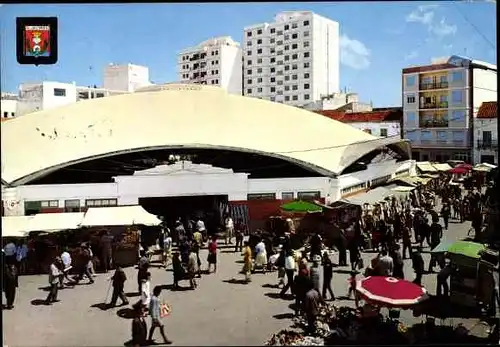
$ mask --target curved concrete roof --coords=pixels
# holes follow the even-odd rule
[[[2,181],[14,185],[23,184],[40,176],[75,163],[125,152],[164,148],[206,148],[225,149],[250,152],[281,158],[328,176],[339,174],[345,168],[376,147],[397,143],[409,152],[409,145],[398,138],[378,138],[350,126],[306,110],[269,101],[229,94],[220,88],[195,85],[165,85],[146,89],[141,92],[83,101],[57,108],[32,113],[1,124],[2,158]]]

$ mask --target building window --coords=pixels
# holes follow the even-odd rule
[[[270,80],[271,83],[274,83],[276,81],[275,77],[271,77]]]
[[[262,68],[258,68],[257,71],[257,73],[262,73]]]
[[[292,70],[297,70],[298,69],[298,65],[296,64],[292,64]]]
[[[289,96],[285,96],[285,101],[290,101],[290,97]]]
[[[381,128],[380,131],[380,136],[383,137],[387,137],[388,135],[388,130],[385,128]]]
[[[407,117],[407,122],[415,122],[416,120],[416,113],[414,112],[407,112],[407,116],[406,119]]]
[[[262,44],[262,39],[258,39],[257,42],[257,44]]]
[[[275,101],[275,97],[270,97],[270,101],[274,102]]]
[[[465,140],[465,136],[463,131],[453,131],[453,141],[456,142],[463,142]]]
[[[247,74],[250,75],[252,74],[252,70],[250,68],[248,71],[247,69]]]
[[[281,197],[282,200],[293,200],[294,198],[294,192],[282,192]]]
[[[252,46],[252,42],[251,41],[247,41],[247,46]]]
[[[263,61],[262,58],[258,58],[257,61],[258,64],[262,64]]]
[[[260,76],[257,80],[257,83],[262,83],[263,80]]]
[[[309,47],[310,44],[309,41],[305,41],[303,44],[303,46],[304,48]]]
[[[252,94],[252,89],[247,89],[247,94]]]
[[[257,87],[257,92],[260,93],[262,93],[262,89],[260,86],[258,89]]]
[[[304,66],[303,64],[304,68],[309,68],[310,66],[310,62],[304,62]]]
[[[412,104],[415,103],[416,100],[415,95],[408,95],[407,98],[407,102],[408,104]]]
[[[304,73],[304,79],[308,79],[310,76],[310,74],[308,73]]]
[[[292,57],[293,60],[298,59],[298,54],[293,54]]]
[[[257,52],[257,54],[262,54],[263,50],[262,52],[262,49],[258,49]]]
[[[282,86],[283,85],[283,81],[282,80],[278,80],[277,83],[278,86]]]
[[[294,91],[298,90],[298,85],[292,85],[292,90],[294,90]]]
[[[252,60],[248,60],[247,63],[247,65],[252,65]]]
[[[247,33],[247,37],[251,37],[252,36],[252,32],[250,31],[248,32]]]
[[[276,88],[275,87],[271,87],[270,90],[270,92],[274,93],[276,90]]]
[[[271,44],[274,44],[275,42],[275,38],[271,38],[270,41]]]
[[[54,96],[60,96],[65,97],[66,95],[66,89],[60,88],[54,88]]]
[[[436,132],[437,136],[437,140],[440,142],[447,142],[448,134],[448,132],[446,131],[438,131]]]
[[[288,65],[287,64],[284,68],[285,72],[286,71],[290,70],[290,66]]]
[[[284,60],[287,61],[291,60],[290,59],[290,56],[286,55],[285,57],[284,55]]]
[[[308,20],[307,20],[303,22],[303,26],[309,26],[309,24],[310,24]]]
[[[59,201],[57,200],[46,200],[44,201],[40,201],[40,207],[43,208],[58,208],[59,206]]]
[[[290,85],[289,87],[288,85],[284,87],[285,92],[286,91],[289,91],[290,89]],[[285,81],[287,81],[290,79],[288,77],[290,76],[285,76]]]
[[[413,76],[406,76],[406,86],[409,87],[415,86],[416,82],[416,76],[412,75]]]
[[[309,37],[309,31],[304,31],[303,36],[305,37]]]
[[[454,90],[456,91],[452,91],[452,103],[457,104],[461,104],[463,101],[463,91],[459,90]]]
[[[283,61],[279,61],[278,60],[277,65],[281,66],[285,63]]]
[[[415,142],[417,139],[417,133],[415,131],[409,130],[411,131],[405,131],[405,135],[404,138],[409,140],[411,142]]]
[[[247,196],[247,200],[276,200],[276,193],[257,193],[253,194],[248,194]]]
[[[88,199],[85,201],[85,205],[88,207],[102,207],[117,206],[117,199]]]
[[[81,212],[80,205],[80,200],[78,199],[74,199],[72,200],[65,200],[65,212]]]
[[[297,101],[298,100],[298,96],[297,95],[293,95],[292,98],[293,101]]]
[[[252,79],[248,79],[247,82],[247,84],[252,84]]]
[[[258,29],[257,31],[257,35],[261,35],[262,33],[262,29]]]
[[[3,116],[4,118],[8,118],[8,112],[3,112]]]
[[[297,198],[300,200],[316,200],[320,199],[320,191],[310,191],[306,192],[298,192],[297,194]]]
[[[461,110],[457,110],[452,112],[452,120],[450,121],[456,122],[465,123],[466,119],[465,111]]]
[[[292,80],[297,80],[298,78],[298,76],[296,75],[292,75]]]
[[[270,61],[270,63],[275,63],[276,59],[275,58],[271,58]]]
[[[289,48],[289,45],[285,45],[284,48],[285,51],[289,50],[290,46]]]
[[[372,133],[371,129],[363,129],[363,131],[369,134],[373,134]]]
[[[309,100],[310,99],[310,95],[309,94],[305,94],[304,96],[304,100]]]
[[[292,49],[297,49],[298,47],[298,45],[296,44],[292,44]]]
[[[297,39],[298,38],[298,34],[297,33],[293,33],[295,34],[292,34],[292,39]]]
[[[292,23],[291,26],[292,29],[297,29],[298,28],[298,24],[296,23]]]
[[[284,35],[284,40],[289,40],[289,35]]]
[[[309,58],[310,56],[310,52],[304,52],[304,58]]]
[[[13,112],[11,112],[11,117],[15,117],[15,113]]]
[[[308,83],[304,84],[304,89],[306,90],[310,88],[310,84],[306,84]]]
[[[250,56],[252,55],[252,51],[248,50],[250,51],[247,51],[247,55]]]
[[[275,28],[271,28],[270,31],[271,34],[274,34],[276,30]]]
[[[281,40],[279,41],[277,41],[277,45],[283,45],[283,41]]]
[[[273,66],[271,69],[270,67],[270,72],[273,73],[275,72],[275,68]]]
[[[451,74],[451,81],[454,82],[460,82],[464,80],[464,75],[463,71],[453,71]]]
[[[283,31],[282,30],[278,30],[277,33],[277,35],[283,35]]]

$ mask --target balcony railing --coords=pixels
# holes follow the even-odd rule
[[[425,90],[442,89],[446,89],[449,87],[449,83],[447,82],[436,82],[432,83],[421,83],[419,87],[420,90]]]
[[[443,128],[448,127],[448,121],[446,120],[420,120],[419,124],[420,128]]]
[[[477,148],[480,149],[498,150],[498,141],[496,140],[491,140],[487,141],[481,140],[477,140]]]
[[[437,109],[448,108],[448,102],[441,102],[437,103],[425,103],[421,105],[420,106],[421,109]]]

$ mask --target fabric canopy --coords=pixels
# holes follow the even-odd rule
[[[436,163],[432,165],[436,168],[436,170],[443,172],[445,172],[451,169],[452,167],[447,163]]]
[[[372,205],[379,202],[392,195],[390,191],[384,187],[378,187],[367,192],[355,195],[351,197],[345,198],[343,200],[351,204],[361,206],[366,203]]]
[[[81,212],[75,212],[69,213],[42,213],[34,215],[31,221],[30,226],[30,231],[35,231],[54,232],[64,230],[71,230],[78,229],[84,217],[85,213]]]
[[[455,243],[453,241],[449,241],[443,240],[445,241],[440,242],[436,247],[431,250],[431,253],[444,253],[448,252],[449,248]]]
[[[155,226],[161,224],[162,221],[154,215],[149,213],[141,205],[137,205],[133,206],[102,207],[96,208],[89,208],[84,217],[81,226],[89,227],[94,226],[114,226],[137,225]]]
[[[414,190],[416,188],[412,186],[409,186],[411,187],[405,186],[393,185],[395,186],[390,189],[397,192],[410,192]],[[389,187],[391,187],[390,185]]]
[[[31,221],[35,216],[7,216],[2,218],[2,237],[23,237],[27,236],[28,232],[30,231],[30,227]]]
[[[488,172],[496,168],[496,166],[488,163],[480,163],[482,164],[478,164],[473,167],[473,170],[478,171]]]
[[[465,168],[461,167],[455,167],[451,169],[447,172],[454,174],[465,174],[469,172],[469,170]]]
[[[480,252],[487,248],[483,244],[467,241],[455,241],[448,249],[448,253],[456,254],[465,256],[470,258],[479,259],[480,257]]]
[[[427,161],[428,162],[417,162],[416,164],[419,170],[423,171],[424,172],[436,172],[438,171],[431,163]]]
[[[282,206],[280,208],[284,211],[288,212],[307,213],[322,212],[322,207],[312,202],[297,200],[298,201],[294,201],[281,205]]]

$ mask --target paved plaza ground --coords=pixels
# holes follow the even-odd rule
[[[255,274],[250,284],[230,283],[233,278],[242,279],[240,274],[242,257],[228,249],[221,249],[218,259],[218,269],[216,274],[204,275],[195,291],[172,291],[168,288],[162,291],[161,297],[172,305],[172,315],[164,319],[167,334],[175,345],[261,345],[269,336],[291,324],[291,302],[277,297],[278,289],[271,288],[277,281],[277,273]],[[15,307],[12,311],[3,311],[3,343],[9,346],[120,346],[131,338],[131,320],[118,315],[124,308],[104,310],[95,306],[104,302],[108,288],[110,274],[98,274],[94,285],[83,284],[59,292],[60,302],[49,306],[38,304],[48,294],[42,288],[47,286],[47,275],[21,277]],[[334,275],[334,291],[339,298],[347,293],[348,267],[341,267]],[[157,268],[152,268],[152,285],[172,285],[172,272]],[[466,236],[470,223],[450,224],[450,230],[445,233],[445,238],[449,240],[461,239]],[[135,269],[128,267],[125,291],[132,294],[137,290]],[[436,274],[424,275],[423,283],[430,293],[434,295],[436,287]],[[408,324],[421,322],[423,318],[414,318],[410,312],[402,312],[402,321]],[[405,260],[405,276],[411,281],[414,277],[410,260]],[[366,265],[374,255],[366,252],[363,256]],[[353,305],[353,301],[337,300],[337,304]],[[475,325],[477,320],[462,321],[469,327]],[[206,250],[200,255],[205,266]],[[424,253],[424,259],[428,265],[429,255]],[[130,297],[131,302],[138,301],[138,296]],[[457,325],[459,320],[444,323]],[[162,340],[157,330],[156,341]],[[332,259],[337,262],[336,253]]]

